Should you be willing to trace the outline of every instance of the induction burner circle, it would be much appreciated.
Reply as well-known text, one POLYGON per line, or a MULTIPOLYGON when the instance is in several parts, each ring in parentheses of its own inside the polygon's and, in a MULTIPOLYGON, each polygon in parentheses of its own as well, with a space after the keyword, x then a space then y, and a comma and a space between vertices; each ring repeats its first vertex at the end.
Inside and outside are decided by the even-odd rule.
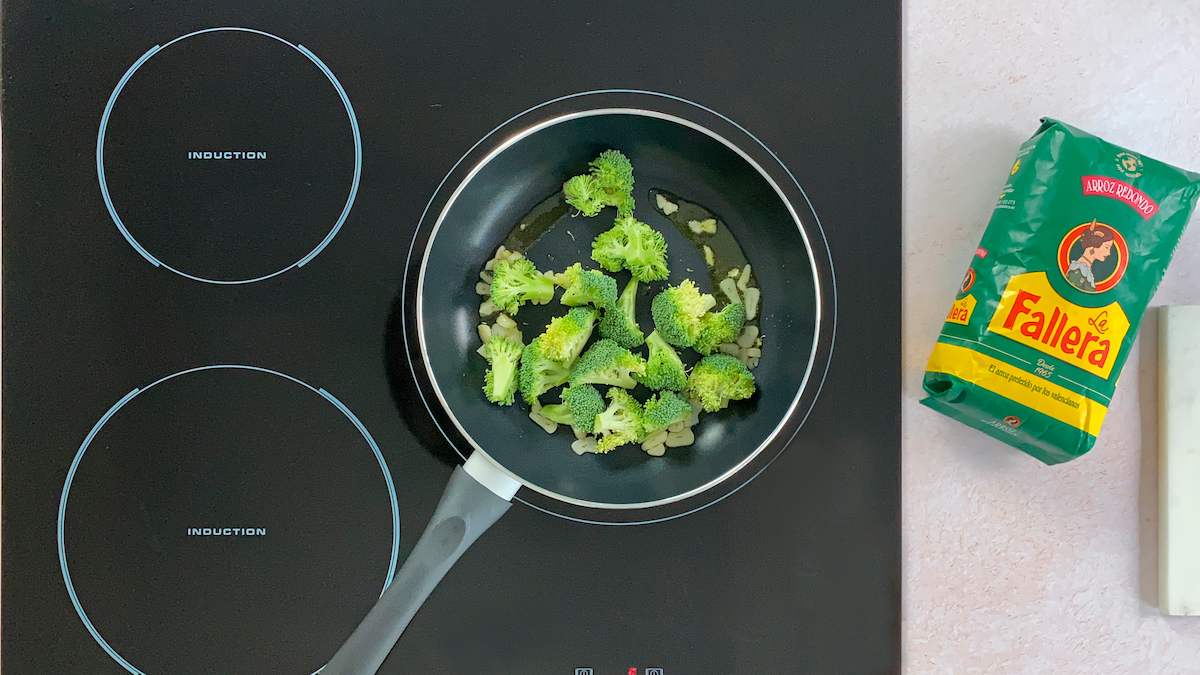
POLYGON ((347 93, 330 68, 308 48, 263 31, 239 27, 215 27, 189 33, 150 48, 130 66, 113 89, 102 114, 96 145, 96 165, 100 190, 108 212, 121 235, 148 263, 193 280, 213 284, 244 284, 265 280, 307 264, 325 249, 341 229, 355 200, 361 175, 361 139, 357 119, 347 93))
POLYGON ((324 664, 391 582, 396 569, 400 534, 399 512, 394 484, 380 449, 358 418, 331 393, 279 372, 246 365, 212 365, 175 373, 124 395, 98 420, 81 444, 67 472, 58 510, 57 539, 60 568, 69 598, 88 632, 108 655, 130 673, 314 673, 324 664))

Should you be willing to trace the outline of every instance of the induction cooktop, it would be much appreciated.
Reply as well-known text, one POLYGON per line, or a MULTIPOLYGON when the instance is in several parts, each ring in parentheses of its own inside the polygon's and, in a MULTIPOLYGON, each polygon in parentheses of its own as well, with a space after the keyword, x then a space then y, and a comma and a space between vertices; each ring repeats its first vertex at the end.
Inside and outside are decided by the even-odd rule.
POLYGON ((405 358, 401 309, 405 260, 424 206, 444 176, 477 139, 517 112, 573 92, 619 87, 661 92, 715 109, 749 129, 791 169, 818 213, 833 257, 840 311, 831 366, 813 413, 771 469, 723 501, 684 518, 637 526, 588 526, 518 505, 471 549, 433 593, 383 666, 383 673, 690 674, 895 672, 899 656, 899 7, 885 3, 644 3, 350 4, 9 2, 3 15, 3 650, 5 673, 315 673, 389 584, 427 519, 458 456, 425 409, 405 358))

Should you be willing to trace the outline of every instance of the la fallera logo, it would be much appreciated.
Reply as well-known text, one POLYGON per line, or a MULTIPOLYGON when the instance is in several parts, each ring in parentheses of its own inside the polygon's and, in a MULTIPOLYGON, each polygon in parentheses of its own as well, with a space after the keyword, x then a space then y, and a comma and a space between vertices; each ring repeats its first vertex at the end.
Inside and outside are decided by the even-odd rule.
POLYGON ((1130 327, 1129 320, 1117 302, 1101 307, 1085 307, 1072 303, 1054 290, 1045 272, 1028 272, 1011 278, 1005 288, 988 326, 988 331, 1005 337, 1104 379, 1108 379, 1116 361, 1115 357, 1130 327))
POLYGON ((1065 234, 1059 245, 1057 253, 1057 266, 1064 279, 1075 289, 1090 294, 1098 294, 1110 290, 1120 282, 1128 267, 1130 254, 1126 240, 1114 227, 1094 220, 1075 226, 1065 234))
POLYGON ((977 275, 973 267, 968 267, 968 268, 960 285, 960 293, 963 294, 969 292, 974 285, 977 277, 977 275))

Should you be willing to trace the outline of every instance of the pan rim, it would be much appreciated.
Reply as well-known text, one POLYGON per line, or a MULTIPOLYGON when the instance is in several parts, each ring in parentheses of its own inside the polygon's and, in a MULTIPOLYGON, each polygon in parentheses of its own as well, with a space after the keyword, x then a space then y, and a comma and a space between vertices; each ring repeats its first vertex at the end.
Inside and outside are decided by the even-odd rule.
MULTIPOLYGON (((560 114, 516 130, 471 166, 442 206, 425 242, 416 283, 415 323, 420 355, 428 381, 443 412, 475 452, 479 452, 519 484, 558 502, 595 510, 633 511, 650 509, 684 501, 708 491, 734 477, 751 464, 776 441, 795 416, 807 390, 813 385, 812 402, 819 394, 828 371, 828 360, 817 381, 812 378, 818 355, 822 350, 822 328, 825 322, 836 322, 836 285, 830 259, 828 288, 825 288, 810 233, 796 206, 772 175, 742 147, 705 125, 670 113, 638 107, 609 106, 589 108, 560 114), (485 166, 515 144, 541 130, 576 119, 604 115, 629 115, 655 118, 674 123, 710 137, 735 153, 765 180, 788 211, 803 241, 813 279, 814 313, 814 337, 804 375, 786 411, 757 447, 720 475, 688 490, 657 500, 633 503, 610 503, 579 499, 547 489, 511 471, 484 449, 466 429, 447 401, 429 359, 424 324, 424 284, 431 250, 444 219, 461 194, 485 166), (823 303, 825 293, 829 294, 828 317, 823 303)), ((499 131, 524 115, 553 103, 591 94, 637 94, 663 97, 696 107, 732 125, 759 145, 780 167, 804 200, 828 256, 828 245, 823 229, 808 197, 791 172, 771 149, 756 136, 733 120, 710 108, 676 96, 650 91, 627 89, 605 89, 572 94, 541 103, 513 116, 483 136, 458 159, 435 189, 421 216, 423 222, 446 182, 478 147, 499 131)), ((684 512, 690 513, 717 502, 735 492, 761 473, 764 465, 745 481, 704 505, 684 512)), ((409 250, 409 267, 421 232, 419 227, 409 250)), ((811 410, 810 405, 794 428, 803 424, 811 410)), ((832 353, 832 330, 827 352, 832 353)), ((410 369, 415 368, 410 357, 410 369)))

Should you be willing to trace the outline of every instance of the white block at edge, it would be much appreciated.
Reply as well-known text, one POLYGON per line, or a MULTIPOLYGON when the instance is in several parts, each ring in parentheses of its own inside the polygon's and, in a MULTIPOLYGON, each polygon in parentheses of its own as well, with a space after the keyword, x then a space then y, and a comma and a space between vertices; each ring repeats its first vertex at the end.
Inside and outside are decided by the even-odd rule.
POLYGON ((1158 395, 1159 483, 1159 607, 1163 613, 1175 615, 1200 615, 1200 306, 1175 306, 1159 309, 1159 390, 1158 395))

